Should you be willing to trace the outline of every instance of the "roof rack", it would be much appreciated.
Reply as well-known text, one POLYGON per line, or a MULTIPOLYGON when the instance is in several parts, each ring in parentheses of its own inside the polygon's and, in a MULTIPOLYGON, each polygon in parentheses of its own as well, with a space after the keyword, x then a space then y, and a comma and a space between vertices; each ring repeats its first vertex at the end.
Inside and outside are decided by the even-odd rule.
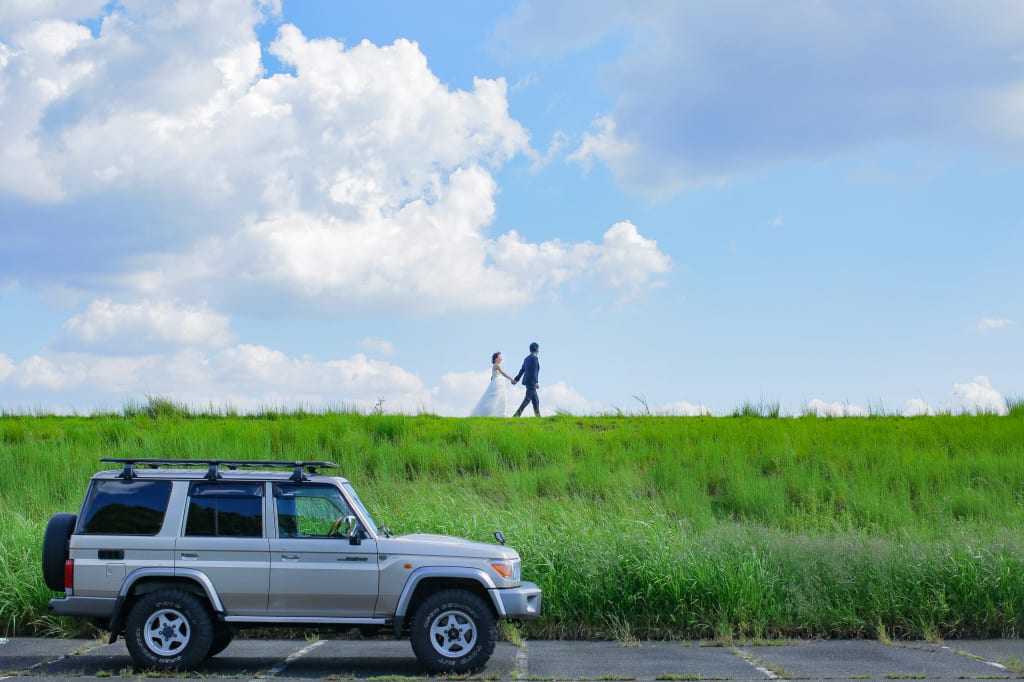
POLYGON ((222 477, 219 470, 222 466, 230 470, 236 470, 240 468, 292 468, 293 473, 290 479, 296 483, 307 479, 302 470, 315 475, 320 468, 338 468, 337 464, 324 461, 307 461, 303 460, 293 461, 214 459, 176 459, 154 458, 100 458, 101 462, 121 463, 124 468, 118 477, 126 480, 136 478, 135 467, 140 466, 152 469, 158 469, 164 466, 207 466, 208 470, 205 479, 214 481, 222 477))

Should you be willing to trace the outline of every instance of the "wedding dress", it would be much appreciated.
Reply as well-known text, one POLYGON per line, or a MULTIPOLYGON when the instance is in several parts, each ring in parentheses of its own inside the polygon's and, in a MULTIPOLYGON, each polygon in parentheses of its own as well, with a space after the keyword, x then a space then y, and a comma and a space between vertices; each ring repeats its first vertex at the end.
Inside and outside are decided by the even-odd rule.
POLYGON ((491 378, 487 388, 471 412, 469 416, 483 416, 506 417, 506 390, 504 378, 499 374, 498 367, 493 367, 491 378))

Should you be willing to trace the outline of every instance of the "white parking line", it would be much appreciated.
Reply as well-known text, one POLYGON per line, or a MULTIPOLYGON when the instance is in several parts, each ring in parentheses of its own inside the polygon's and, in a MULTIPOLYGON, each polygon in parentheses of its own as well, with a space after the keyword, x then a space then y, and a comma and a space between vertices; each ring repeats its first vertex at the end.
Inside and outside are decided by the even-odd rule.
POLYGON ((263 679, 275 677, 287 668, 291 664, 295 661, 303 657, 325 643, 326 640, 318 640, 295 652, 290 655, 279 665, 268 670, 254 679, 263 679))
POLYGON ((746 652, 733 647, 732 652, 752 666, 757 671, 771 680, 781 679, 779 675, 761 665, 761 661, 746 652))
POLYGON ((511 679, 523 679, 529 675, 529 658, 528 647, 526 641, 522 639, 515 656, 514 663, 514 667, 511 679))
POLYGON ((47 660, 42 660, 24 669, 28 672, 57 663, 73 656, 79 656, 106 645, 105 641, 96 640, 78 649, 61 655, 55 658, 47 660))
POLYGON ((1003 671, 1007 669, 1005 665, 997 662, 987 660, 979 656, 976 656, 960 650, 947 646, 941 646, 941 648, 956 654, 977 660, 987 665, 1003 671))

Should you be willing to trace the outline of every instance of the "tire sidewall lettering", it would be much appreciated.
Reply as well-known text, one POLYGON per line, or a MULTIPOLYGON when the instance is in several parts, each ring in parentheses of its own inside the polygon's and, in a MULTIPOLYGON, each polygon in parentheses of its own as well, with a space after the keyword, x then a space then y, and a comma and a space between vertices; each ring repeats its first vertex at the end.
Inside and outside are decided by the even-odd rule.
POLYGON ((126 632, 130 651, 139 666, 158 670, 181 670, 195 667, 204 660, 212 642, 213 624, 209 613, 195 595, 182 591, 167 594, 141 597, 129 615, 129 627, 126 632), (167 610, 175 611, 183 617, 188 627, 188 644, 168 657, 152 650, 147 643, 145 629, 155 613, 167 610))
POLYGON ((463 592, 458 599, 448 595, 430 606, 428 611, 420 610, 416 619, 412 638, 414 651, 419 659, 433 672, 442 674, 453 673, 458 674, 479 669, 491 655, 497 637, 495 618, 481 612, 480 608, 487 608, 481 597, 469 592, 463 592), (449 657, 435 649, 430 639, 430 630, 438 617, 449 611, 459 613, 472 620, 475 636, 473 644, 465 654, 457 657, 449 657))

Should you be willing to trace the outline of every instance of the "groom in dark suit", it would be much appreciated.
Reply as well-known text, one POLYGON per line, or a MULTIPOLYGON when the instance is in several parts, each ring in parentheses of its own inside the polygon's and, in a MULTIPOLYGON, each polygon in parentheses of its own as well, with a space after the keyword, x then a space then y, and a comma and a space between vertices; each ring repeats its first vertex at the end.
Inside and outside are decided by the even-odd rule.
POLYGON ((535 416, 540 417, 538 387, 539 389, 539 373, 540 369, 538 356, 539 350, 539 344, 534 342, 529 345, 530 353, 524 360, 521 368, 511 383, 515 386, 522 377, 522 382, 526 389, 524 400, 514 414, 515 417, 519 417, 526 406, 532 403, 535 416))

